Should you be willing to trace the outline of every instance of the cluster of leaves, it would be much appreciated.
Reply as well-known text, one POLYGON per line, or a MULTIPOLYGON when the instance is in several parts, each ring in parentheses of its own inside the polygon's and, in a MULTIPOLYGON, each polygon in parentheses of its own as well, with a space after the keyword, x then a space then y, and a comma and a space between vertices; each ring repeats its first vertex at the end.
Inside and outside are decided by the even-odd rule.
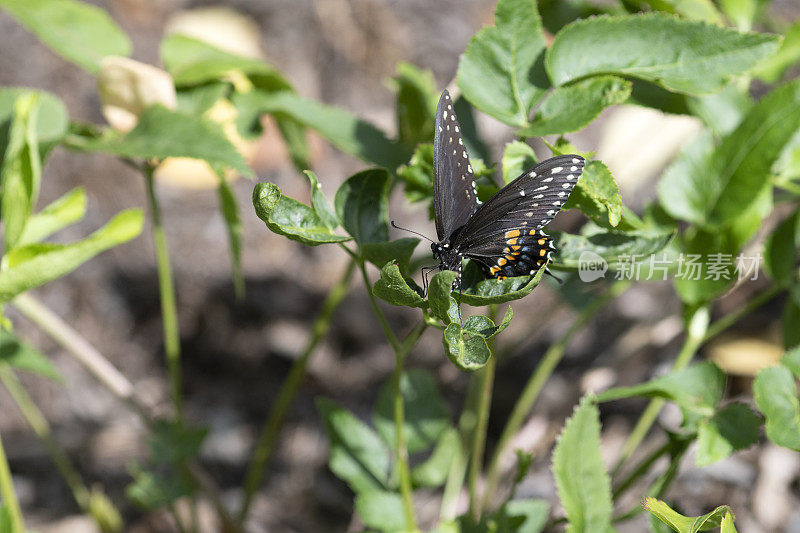
MULTIPOLYGON (((589 161, 565 208, 579 210, 589 219, 578 234, 555 234, 558 253, 550 267, 572 274, 586 251, 606 261, 612 271, 622 268, 623 258, 717 253, 735 257, 750 243, 778 201, 790 206, 791 212, 766 239, 765 265, 776 286, 788 293, 783 329, 787 348, 800 344, 800 282, 796 260, 800 234, 797 196, 800 184, 800 81, 777 85, 757 102, 750 95, 751 76, 775 85, 800 57, 800 23, 786 30, 785 38, 749 31, 763 11, 755 0, 714 4, 705 0, 650 2, 627 1, 611 7, 576 1, 498 0, 494 24, 475 33, 461 58, 456 75, 460 96, 454 101, 483 200, 538 161, 525 138, 550 135, 552 154, 580 153, 589 161), (588 126, 606 107, 627 102, 702 119, 704 129, 663 173, 656 200, 639 216, 625 207, 609 168, 562 137, 588 126), (476 109, 510 126, 520 139, 506 144, 496 173, 474 123, 476 109), (548 46, 545 28, 556 35, 548 46), (643 9, 661 10, 643 14, 627 13, 643 9), (741 31, 724 27, 726 19, 741 31)), ((431 205, 433 115, 439 92, 431 74, 403 62, 392 82, 396 92, 397 138, 345 111, 299 96, 281 73, 264 61, 238 56, 178 33, 161 42, 161 58, 176 92, 177 106, 152 105, 142 110, 130 132, 72 122, 56 95, 24 89, 0 89, 1 215, 5 233, 0 273, 0 303, 63 275, 101 251, 131 239, 141 231, 142 215, 137 210, 122 213, 89 237, 67 245, 41 242, 84 216, 86 197, 80 188, 36 212, 43 163, 53 146, 113 155, 142 168, 150 180, 154 161, 176 156, 201 159, 219 174, 220 210, 228 227, 235 279, 240 279, 241 228, 239 210, 224 176, 225 168, 253 176, 244 159, 208 112, 221 100, 235 109, 237 133, 248 140, 260 134, 263 114, 273 117, 299 170, 310 167, 304 129, 313 129, 342 151, 376 166, 347 178, 329 203, 315 174, 309 171, 310 203, 285 196, 273 183, 257 183, 253 193, 254 210, 272 232, 306 245, 337 244, 361 267, 371 297, 421 311, 423 324, 440 330, 445 353, 460 370, 477 371, 491 361, 493 338, 508 326, 514 313, 509 306, 499 323, 482 314, 462 318, 461 305, 494 306, 528 296, 544 274, 488 281, 474 264, 466 263, 461 290, 452 294, 453 271, 436 273, 425 296, 412 278, 428 254, 415 255, 419 238, 390 239, 387 210, 391 191, 400 184, 408 201, 431 205), (366 263, 379 270, 380 278, 369 283, 366 263)), ((399 372, 405 347, 388 334, 398 355, 398 375, 380 391, 371 427, 328 399, 317 402, 331 443, 330 468, 356 492, 356 510, 367 527, 385 531, 410 530, 407 494, 403 494, 403 455, 411 452, 416 466, 409 472, 411 488, 437 488, 445 484, 468 445, 463 431, 455 426, 431 375, 418 370, 399 372)), ((683 413, 682 427, 669 435, 670 466, 649 491, 658 498, 669 484, 689 443, 698 442, 697 465, 713 463, 755 442, 763 419, 768 439, 798 451, 800 354, 788 351, 780 366, 763 370, 754 383, 754 398, 763 418, 745 404, 724 402, 725 375, 710 362, 684 367, 643 384, 605 391, 598 401, 643 396, 676 403, 683 413)), ((587 397, 567 422, 553 454, 553 469, 562 505, 571 531, 609 531, 614 518, 612 484, 600 457, 600 419, 596 399, 587 397)), ((0 5, 61 56, 100 76, 104 57, 130 55, 130 40, 102 10, 73 0, 0 0, 0 5)), ((196 456, 204 433, 176 422, 156 425, 148 465, 135 469, 129 496, 148 509, 167 506, 196 490, 185 465, 196 456)), ((490 514, 444 520, 437 531, 541 532, 550 512, 543 500, 513 499, 513 495, 490 514)), ((722 276, 674 281, 688 317, 707 316, 711 303, 732 287, 734 262, 722 276)), ((684 517, 653 497, 644 504, 656 519, 683 533, 718 526, 727 533, 734 531, 732 512, 725 505, 701 517, 684 517)), ((3 330, 0 364, 57 377, 46 359, 3 330)), ((687 337, 699 346, 709 325, 687 320, 687 337)), ((525 474, 532 458, 520 453, 518 482, 525 474)), ((0 507, 0 526, 9 518, 6 506, 0 507)))
MULTIPOLYGON (((550 267, 574 272, 581 254, 589 250, 604 259, 614 271, 622 257, 647 257, 659 251, 674 259, 681 254, 720 253, 735 257, 753 237, 771 211, 775 186, 791 193, 796 171, 796 133, 800 128, 796 81, 782 85, 756 103, 748 94, 747 73, 774 83, 797 57, 792 29, 782 46, 776 36, 732 30, 720 26, 725 17, 747 30, 756 14, 729 9, 723 14, 703 2, 674 4, 678 17, 660 13, 606 16, 571 22, 549 3, 542 3, 545 24, 559 30, 548 48, 536 2, 499 0, 494 25, 481 30, 472 38, 458 66, 460 96, 455 105, 469 152, 485 157, 485 148, 474 126, 473 107, 513 127, 520 137, 567 134, 583 128, 608 106, 628 101, 670 112, 696 115, 706 126, 665 172, 658 189, 658 202, 646 207, 642 218, 625 208, 607 166, 591 160, 565 208, 580 209, 590 221, 579 235, 556 234, 558 253, 550 267), (659 35, 659 46, 652 46, 653 35, 659 35), (706 6, 694 12, 688 4, 706 6)), ((441 272, 432 279, 426 300, 412 278, 416 239, 388 240, 385 209, 393 178, 403 183, 408 201, 431 203, 432 115, 438 95, 430 75, 403 64, 396 75, 398 140, 379 133, 368 140, 357 133, 373 129, 356 120, 342 121, 346 128, 312 117, 297 120, 321 132, 340 148, 367 161, 387 167, 391 172, 370 170, 350 178, 336 194, 335 210, 327 206, 313 178, 311 207, 282 196, 274 184, 257 185, 254 201, 257 212, 273 231, 310 245, 354 240, 357 257, 380 268, 381 276, 372 289, 375 295, 391 304, 420 308, 429 324, 441 329, 446 354, 460 369, 473 370, 484 366, 491 355, 487 340, 503 329, 513 315, 509 309, 499 326, 480 314, 461 321, 457 302, 478 306, 510 301, 528 295, 542 276, 485 281, 476 266, 467 264, 461 293, 449 293, 455 273, 441 272), (413 149, 409 162, 398 167, 387 153, 404 154, 413 149)), ((640 395, 675 402, 685 415, 681 430, 670 435, 672 463, 676 464, 691 441, 698 441, 697 465, 708 465, 756 442, 762 418, 743 403, 723 403, 725 375, 709 363, 692 366, 638 386, 607 390, 601 401, 640 395)), ((569 524, 587 531, 610 528, 612 504, 609 480, 599 459, 599 424, 595 404, 585 400, 567 424, 554 456, 554 469, 569 524)), ((767 245, 767 268, 778 283, 791 288, 786 319, 800 317, 796 298, 798 225, 796 211, 772 234, 767 245)), ((798 402, 789 364, 764 372, 756 383, 780 381, 781 386, 757 389, 757 404, 766 417, 768 436, 773 439, 783 418, 796 415, 798 402)), ((357 509, 368 526, 390 531, 404 524, 400 496, 384 494, 395 487, 388 462, 381 465, 382 482, 374 498, 363 495, 374 487, 350 484, 359 495, 357 509), (398 521, 380 522, 379 518, 392 516, 398 521)), ((691 315, 731 288, 734 262, 718 279, 675 280, 676 290, 691 315)), ((682 517, 655 499, 645 507, 677 531, 692 531, 722 524, 724 531, 733 531, 732 515, 725 506, 697 519, 682 517)), ((529 145, 514 140, 505 148, 500 176, 505 184, 537 161, 529 145)), ((484 200, 498 189, 482 159, 471 159, 484 200)), ((550 148, 554 154, 581 153, 561 136, 550 148)), ((496 516, 484 517, 502 531, 503 506, 496 516)), ((322 409, 336 447, 343 445, 332 436, 331 407, 322 409)), ((332 470, 343 476, 333 459, 345 453, 332 454, 332 470)), ((787 326, 787 346, 797 333, 787 326)), ((785 444, 791 428, 775 441, 785 444)), ((369 441, 385 446, 374 434, 369 441)))

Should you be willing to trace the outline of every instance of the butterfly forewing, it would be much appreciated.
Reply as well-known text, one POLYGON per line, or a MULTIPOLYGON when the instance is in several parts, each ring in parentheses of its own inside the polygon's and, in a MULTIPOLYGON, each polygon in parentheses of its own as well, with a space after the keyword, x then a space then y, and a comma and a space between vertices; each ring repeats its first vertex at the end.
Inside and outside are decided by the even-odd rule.
POLYGON ((454 112, 452 100, 446 89, 440 99, 437 109, 435 125, 433 178, 435 223, 439 241, 449 238, 453 232, 467 223, 479 205, 475 179, 462 138, 460 126, 454 112))

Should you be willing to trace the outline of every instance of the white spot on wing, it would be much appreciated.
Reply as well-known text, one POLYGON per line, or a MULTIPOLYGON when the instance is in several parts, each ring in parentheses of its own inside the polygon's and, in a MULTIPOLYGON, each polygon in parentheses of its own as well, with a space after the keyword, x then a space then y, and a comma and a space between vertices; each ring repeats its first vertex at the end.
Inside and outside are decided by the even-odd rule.
POLYGON ((554 167, 551 171, 552 174, 555 174, 561 172, 563 169, 563 167, 554 167))
POLYGON ((576 164, 580 163, 580 159, 574 158, 572 159, 572 163, 576 164))
POLYGON ((558 197, 562 197, 566 196, 566 193, 564 191, 560 191, 557 195, 558 197))
POLYGON ((578 167, 577 166, 573 166, 570 168, 570 172, 574 172, 578 170, 578 167))
POLYGON ((520 191, 520 196, 524 196, 523 197, 525 196, 525 191, 523 190, 520 191))
POLYGON ((443 113, 443 119, 447 120, 448 113, 446 109, 443 113))
POLYGON ((533 199, 540 199, 544 197, 544 195, 543 194, 539 194, 534 196, 533 195, 533 199))
POLYGON ((543 183, 547 183, 552 181, 554 179, 551 177, 547 178, 546 178, 542 180, 543 183))
POLYGON ((572 185, 568 183, 564 183, 562 186, 562 188, 567 189, 571 187, 572 185))
POLYGON ((535 191, 542 191, 548 189, 548 186, 541 186, 537 188, 536 187, 535 191))

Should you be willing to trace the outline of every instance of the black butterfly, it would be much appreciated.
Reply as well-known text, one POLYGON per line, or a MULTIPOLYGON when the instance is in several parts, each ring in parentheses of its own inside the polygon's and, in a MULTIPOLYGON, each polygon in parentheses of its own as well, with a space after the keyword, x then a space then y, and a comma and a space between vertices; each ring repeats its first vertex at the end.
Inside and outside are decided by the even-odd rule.
POLYGON ((551 238, 541 230, 559 211, 568 198, 584 169, 584 159, 577 155, 563 155, 546 160, 530 169, 504 187, 483 204, 478 198, 475 177, 463 142, 459 123, 455 115, 449 93, 446 89, 440 98, 436 114, 435 127, 433 178, 434 212, 438 241, 431 245, 434 258, 440 261, 438 269, 455 271, 459 274, 452 288, 458 289, 460 285, 463 258, 469 258, 478 263, 487 275, 499 279, 512 276, 533 275, 548 262, 554 249, 551 238))

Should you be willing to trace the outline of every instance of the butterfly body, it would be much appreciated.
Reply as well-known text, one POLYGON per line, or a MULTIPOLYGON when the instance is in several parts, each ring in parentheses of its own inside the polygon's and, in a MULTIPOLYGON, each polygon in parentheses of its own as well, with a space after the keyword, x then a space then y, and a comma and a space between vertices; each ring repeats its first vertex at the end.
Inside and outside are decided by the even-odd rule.
POLYGON ((449 93, 444 90, 437 109, 434 148, 434 216, 439 240, 431 245, 434 258, 439 260, 439 270, 451 270, 459 273, 453 287, 459 289, 463 258, 470 258, 481 266, 487 276, 501 279, 512 276, 533 275, 548 262, 554 249, 551 238, 541 230, 559 211, 568 198, 584 167, 584 159, 576 155, 563 155, 546 160, 525 172, 483 203, 478 199, 475 179, 461 136, 460 127, 454 113, 449 93))

